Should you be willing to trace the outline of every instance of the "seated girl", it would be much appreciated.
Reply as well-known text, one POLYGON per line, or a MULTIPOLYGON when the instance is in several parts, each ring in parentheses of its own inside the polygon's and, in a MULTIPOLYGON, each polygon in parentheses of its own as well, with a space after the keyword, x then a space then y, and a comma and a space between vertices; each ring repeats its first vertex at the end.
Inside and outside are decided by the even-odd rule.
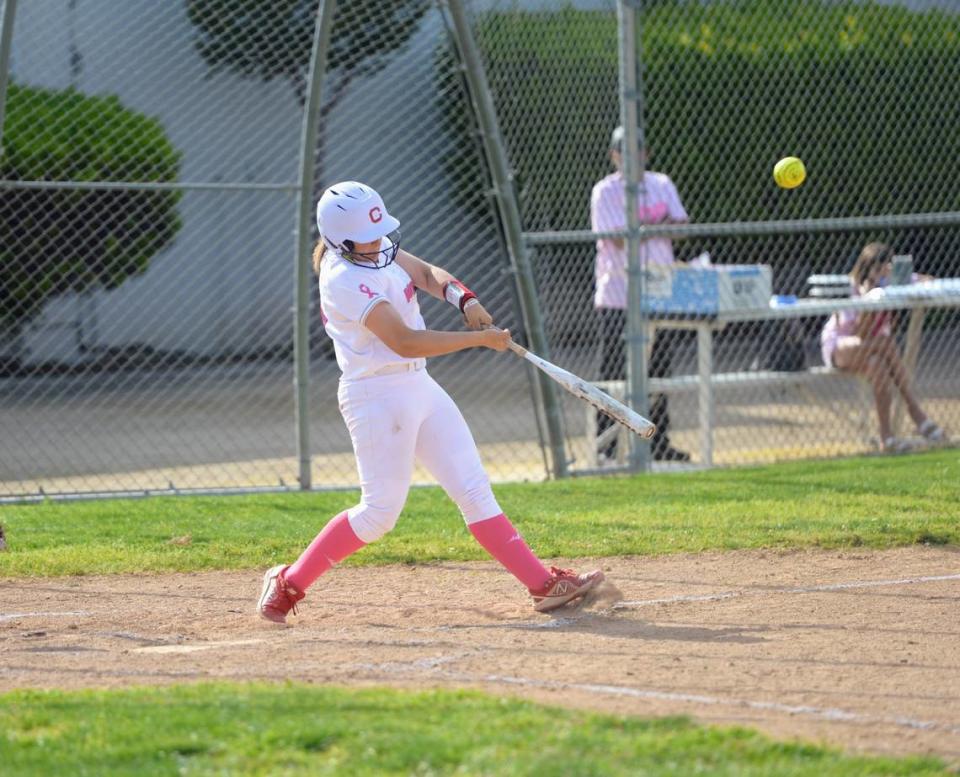
MULTIPOLYGON (((821 349, 825 365, 860 374, 872 383, 879 426, 881 449, 886 452, 904 452, 912 448, 911 441, 893 436, 891 421, 891 410, 894 388, 900 393, 919 434, 931 442, 938 442, 946 438, 943 429, 930 419, 920 406, 911 386, 908 374, 901 360, 893 334, 892 312, 888 311, 877 312, 837 311, 827 321, 821 333, 821 349)), ((893 249, 884 243, 870 243, 864 247, 850 274, 853 296, 864 296, 888 284, 892 267, 893 249)), ((914 280, 928 280, 928 276, 914 276, 914 280)))

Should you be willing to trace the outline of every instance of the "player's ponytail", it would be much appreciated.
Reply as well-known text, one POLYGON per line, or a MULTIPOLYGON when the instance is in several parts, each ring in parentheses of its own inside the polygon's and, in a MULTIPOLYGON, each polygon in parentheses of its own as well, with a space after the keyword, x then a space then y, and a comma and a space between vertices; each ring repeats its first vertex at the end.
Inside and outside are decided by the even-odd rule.
POLYGON ((322 237, 321 237, 315 246, 312 256, 312 265, 315 273, 318 274, 320 273, 321 264, 327 248, 326 244, 322 237))

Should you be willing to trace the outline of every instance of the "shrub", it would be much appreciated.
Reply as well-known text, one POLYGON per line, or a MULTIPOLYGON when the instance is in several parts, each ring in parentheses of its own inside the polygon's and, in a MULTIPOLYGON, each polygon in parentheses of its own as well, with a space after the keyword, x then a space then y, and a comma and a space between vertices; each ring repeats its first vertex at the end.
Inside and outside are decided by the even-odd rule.
MULTIPOLYGON (((170 243, 181 225, 176 210, 180 192, 154 191, 0 188, 0 326, 16 328, 38 311, 48 296, 96 285, 110 289, 146 269, 152 256, 170 243)), ((168 140, 159 121, 125 108, 116 97, 91 97, 74 90, 59 91, 10 85, 7 96, 7 115, 0 168, 2 180, 171 182, 177 179, 181 155, 168 140)))

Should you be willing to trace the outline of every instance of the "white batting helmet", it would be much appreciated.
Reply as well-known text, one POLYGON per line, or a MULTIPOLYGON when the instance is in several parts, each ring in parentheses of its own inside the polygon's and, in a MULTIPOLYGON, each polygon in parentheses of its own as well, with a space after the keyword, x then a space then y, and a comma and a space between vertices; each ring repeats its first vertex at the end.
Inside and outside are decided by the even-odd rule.
POLYGON ((363 259, 365 266, 383 267, 394 260, 399 244, 399 221, 388 213, 381 197, 373 188, 358 182, 348 181, 336 184, 326 189, 317 204, 317 222, 318 230, 328 246, 338 251, 346 258, 352 261, 363 259), (384 255, 384 264, 375 255, 363 256, 354 253, 355 244, 369 242, 389 236, 390 247, 375 253, 384 255))

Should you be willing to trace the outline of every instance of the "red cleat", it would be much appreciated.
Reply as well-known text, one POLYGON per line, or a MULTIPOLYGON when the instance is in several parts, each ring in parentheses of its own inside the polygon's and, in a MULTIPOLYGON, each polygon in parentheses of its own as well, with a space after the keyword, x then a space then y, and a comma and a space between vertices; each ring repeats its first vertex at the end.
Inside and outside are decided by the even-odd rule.
POLYGON ((278 565, 265 572, 263 586, 257 608, 259 614, 264 618, 276 623, 286 623, 286 616, 290 611, 297 615, 296 604, 305 597, 305 593, 298 590, 285 580, 283 575, 289 566, 283 565, 278 565))
POLYGON ((535 610, 539 612, 549 612, 583 596, 605 579, 601 569, 578 575, 574 571, 551 567, 551 577, 545 585, 539 590, 530 589, 534 602, 535 610))

